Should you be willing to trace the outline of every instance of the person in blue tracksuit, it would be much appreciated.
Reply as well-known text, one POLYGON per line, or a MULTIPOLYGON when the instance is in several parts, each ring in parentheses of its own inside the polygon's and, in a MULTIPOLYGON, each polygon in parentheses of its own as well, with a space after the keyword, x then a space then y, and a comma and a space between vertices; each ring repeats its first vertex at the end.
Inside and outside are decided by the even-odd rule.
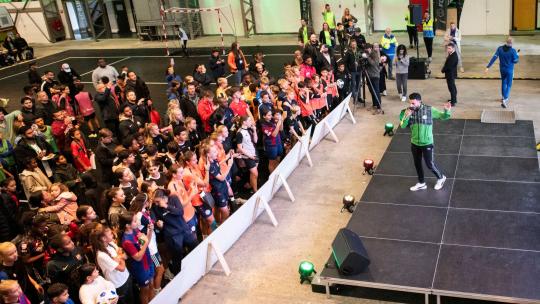
POLYGON ((501 78, 502 84, 501 91, 502 97, 502 101, 501 105, 504 109, 507 107, 513 79, 514 70, 514 66, 519 60, 519 56, 517 51, 512 47, 513 41, 513 37, 508 37, 505 44, 497 48, 497 50, 491 59, 486 68, 485 72, 487 73, 489 69, 498 58, 499 60, 501 78))
POLYGON ((171 255, 169 270, 175 275, 179 273, 181 269, 181 261, 184 256, 185 248, 192 251, 198 244, 198 242, 191 232, 191 230, 183 218, 183 210, 182 203, 179 197, 175 195, 169 195, 168 190, 160 189, 155 191, 153 200, 154 204, 154 210, 157 220, 156 224, 163 234, 165 243, 171 255))

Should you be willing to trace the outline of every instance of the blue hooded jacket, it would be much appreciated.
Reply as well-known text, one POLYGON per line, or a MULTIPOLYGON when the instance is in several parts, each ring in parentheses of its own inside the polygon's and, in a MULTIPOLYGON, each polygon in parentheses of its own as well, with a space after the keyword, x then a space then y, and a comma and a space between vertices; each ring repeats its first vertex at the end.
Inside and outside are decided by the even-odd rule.
POLYGON ((486 68, 490 68, 498 57, 500 64, 500 70, 509 71, 513 71, 514 67, 514 64, 518 63, 519 59, 519 55, 515 49, 505 44, 505 45, 499 47, 491 59, 486 68))

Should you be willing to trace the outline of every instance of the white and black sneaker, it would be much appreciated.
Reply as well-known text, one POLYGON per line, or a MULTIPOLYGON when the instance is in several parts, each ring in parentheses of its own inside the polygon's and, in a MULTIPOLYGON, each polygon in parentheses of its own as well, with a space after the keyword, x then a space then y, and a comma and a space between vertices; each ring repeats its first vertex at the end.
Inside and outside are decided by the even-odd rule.
POLYGON ((411 187, 410 186, 410 191, 414 191, 423 190, 427 189, 427 187, 426 183, 417 183, 417 184, 411 187))
POLYGON ((443 186, 447 178, 443 175, 444 176, 440 179, 438 179, 434 187, 435 190, 439 190, 442 189, 443 186))
POLYGON ((508 103, 508 99, 503 99, 501 105, 501 107, 506 108, 507 108, 508 103))

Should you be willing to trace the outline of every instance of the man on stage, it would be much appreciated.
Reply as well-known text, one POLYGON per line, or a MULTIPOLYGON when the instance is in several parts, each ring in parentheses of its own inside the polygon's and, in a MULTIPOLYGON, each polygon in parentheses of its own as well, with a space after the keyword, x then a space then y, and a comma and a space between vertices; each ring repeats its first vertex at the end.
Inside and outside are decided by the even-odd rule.
POLYGON ((411 132, 411 150, 413 155, 414 163, 418 177, 418 183, 410 188, 411 191, 416 191, 428 188, 425 182, 422 164, 422 157, 427 166, 434 174, 438 179, 433 189, 440 190, 443 186, 446 180, 446 176, 439 170, 434 161, 433 119, 438 119, 445 120, 450 118, 451 114, 451 103, 445 103, 443 112, 437 109, 422 103, 421 96, 419 93, 413 93, 409 95, 410 104, 408 108, 401 111, 400 116, 400 125, 402 129, 410 126, 411 132))

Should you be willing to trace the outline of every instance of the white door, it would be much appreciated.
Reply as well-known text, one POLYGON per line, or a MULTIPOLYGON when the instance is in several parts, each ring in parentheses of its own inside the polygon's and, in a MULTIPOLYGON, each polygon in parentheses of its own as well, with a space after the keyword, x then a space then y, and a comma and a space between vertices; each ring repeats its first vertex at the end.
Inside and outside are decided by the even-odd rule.
POLYGON ((460 29, 463 35, 486 35, 486 25, 487 27, 486 18, 486 0, 476 0, 474 1, 465 1, 461 16, 460 23, 460 29))
POLYGON ((511 27, 511 0, 486 0, 486 35, 507 35, 511 27))

